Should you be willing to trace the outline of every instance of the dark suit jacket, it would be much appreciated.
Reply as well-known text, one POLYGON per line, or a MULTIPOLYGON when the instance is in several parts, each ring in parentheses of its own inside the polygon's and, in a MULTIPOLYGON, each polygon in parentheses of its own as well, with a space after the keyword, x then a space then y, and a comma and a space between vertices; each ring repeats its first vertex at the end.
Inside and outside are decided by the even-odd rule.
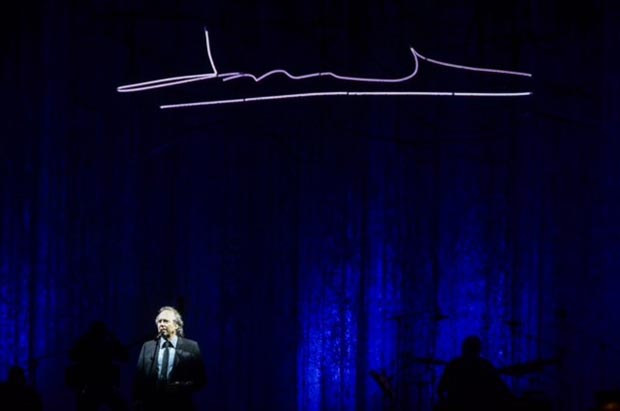
POLYGON ((169 383, 163 387, 157 380, 157 357, 159 348, 159 340, 151 340, 144 343, 139 356, 134 389, 135 400, 140 404, 144 410, 152 410, 165 409, 171 406, 176 410, 193 410, 192 399, 192 394, 205 385, 206 381, 205 369, 198 342, 182 337, 178 337, 173 368, 169 377, 169 383))

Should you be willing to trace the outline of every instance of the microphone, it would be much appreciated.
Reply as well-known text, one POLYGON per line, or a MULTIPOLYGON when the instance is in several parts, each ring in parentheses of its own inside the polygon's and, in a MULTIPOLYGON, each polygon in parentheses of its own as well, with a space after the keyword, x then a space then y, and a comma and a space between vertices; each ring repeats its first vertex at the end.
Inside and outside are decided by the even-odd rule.
POLYGON ((153 339, 154 340, 156 344, 156 348, 161 345, 159 342, 162 337, 164 340, 165 341, 161 344, 163 347, 163 343, 168 339, 165 335, 164 331, 162 330, 157 333, 153 339))

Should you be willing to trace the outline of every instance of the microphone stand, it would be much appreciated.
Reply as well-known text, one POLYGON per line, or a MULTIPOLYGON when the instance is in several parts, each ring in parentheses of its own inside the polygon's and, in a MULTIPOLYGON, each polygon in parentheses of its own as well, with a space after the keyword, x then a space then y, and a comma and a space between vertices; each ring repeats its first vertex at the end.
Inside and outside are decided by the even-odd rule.
POLYGON ((159 333, 155 336, 154 340, 155 342, 155 346, 153 350, 153 354, 151 360, 151 368, 149 373, 151 377, 152 376, 155 375, 155 368, 156 360, 159 349, 159 340, 161 336, 161 333, 159 333))

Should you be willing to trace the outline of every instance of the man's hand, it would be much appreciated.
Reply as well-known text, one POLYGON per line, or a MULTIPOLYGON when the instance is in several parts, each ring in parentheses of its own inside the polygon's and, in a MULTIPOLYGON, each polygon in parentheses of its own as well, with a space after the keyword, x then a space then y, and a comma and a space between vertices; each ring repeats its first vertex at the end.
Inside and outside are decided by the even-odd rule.
POLYGON ((176 381, 174 382, 168 383, 165 388, 166 392, 169 393, 173 394, 189 390, 193 386, 193 382, 184 382, 176 381))

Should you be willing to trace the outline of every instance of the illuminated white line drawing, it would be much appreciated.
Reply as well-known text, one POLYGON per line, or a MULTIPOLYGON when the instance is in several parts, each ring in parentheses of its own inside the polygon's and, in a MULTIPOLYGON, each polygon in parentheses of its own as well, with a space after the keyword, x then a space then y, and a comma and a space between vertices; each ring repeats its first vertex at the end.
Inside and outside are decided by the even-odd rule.
POLYGON ((214 100, 198 102, 161 105, 160 109, 185 108, 203 106, 252 102, 268 100, 277 100, 297 98, 303 98, 329 96, 443 96, 466 97, 515 97, 528 96, 532 94, 531 92, 508 92, 504 93, 498 92, 493 93, 471 92, 422 92, 418 91, 406 92, 386 92, 379 91, 371 92, 349 91, 330 91, 328 92, 302 93, 264 96, 231 99, 219 100, 214 100))
MULTIPOLYGON (((399 78, 374 78, 345 76, 330 72, 318 72, 300 75, 294 75, 283 69, 275 69, 258 76, 250 73, 236 72, 218 73, 212 56, 208 30, 204 29, 207 52, 212 72, 164 78, 150 81, 119 86, 117 92, 136 92, 174 86, 199 81, 214 79, 220 79, 224 82, 245 78, 250 78, 257 83, 271 76, 280 74, 296 81, 319 77, 330 77, 339 80, 366 83, 400 83, 408 81, 417 75, 419 67, 419 59, 432 64, 463 70, 505 75, 525 77, 532 77, 532 73, 460 65, 427 58, 411 47, 410 48, 414 62, 414 70, 409 74, 399 78)), ((251 102, 259 101, 326 96, 433 96, 488 97, 515 97, 532 95, 532 92, 501 92, 497 93, 471 92, 439 92, 405 91, 401 92, 387 91, 324 91, 319 92, 261 96, 220 100, 162 105, 160 108, 164 109, 251 102)))

